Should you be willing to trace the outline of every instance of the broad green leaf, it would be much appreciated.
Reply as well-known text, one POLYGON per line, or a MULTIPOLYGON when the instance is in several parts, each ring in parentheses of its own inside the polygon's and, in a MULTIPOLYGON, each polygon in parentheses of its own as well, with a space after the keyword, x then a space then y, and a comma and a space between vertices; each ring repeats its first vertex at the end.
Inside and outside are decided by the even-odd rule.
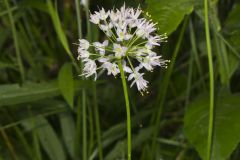
MULTIPOLYGON (((26 84, 20 87, 18 84, 0 85, 0 107, 2 106, 19 104, 22 103, 31 102, 39 100, 56 96, 60 95, 61 93, 57 83, 54 81, 47 83, 34 83, 26 84)), ((74 90, 76 92, 80 90, 83 88, 83 84, 79 81, 75 81, 74 90)), ((89 83, 87 81, 84 85, 84 87, 87 87, 89 83)))
MULTIPOLYGON (((239 19, 240 11, 240 3, 236 3, 233 7, 233 8, 229 14, 225 22, 224 26, 224 30, 223 30, 232 46, 236 48, 239 52, 240 50, 240 23, 239 19)), ((238 55, 240 55, 239 53, 238 51, 238 55)))
POLYGON ((72 68, 71 64, 67 63, 65 64, 64 64, 59 73, 58 78, 58 84, 61 92, 64 98, 68 103, 73 110, 74 93, 74 82, 73 77, 72 68))
POLYGON ((43 148, 50 158, 52 160, 65 160, 66 158, 65 151, 64 153, 63 146, 58 138, 56 133, 48 122, 45 118, 41 117, 42 118, 37 118, 35 122, 36 122, 36 131, 39 137, 40 141, 41 144, 43 148))
MULTIPOLYGON (((211 160, 225 160, 228 158, 240 141, 240 124, 238 123, 240 120, 240 95, 233 95, 225 93, 221 93, 216 97, 215 108, 215 113, 213 143, 213 149, 212 156, 211 160)), ((199 154, 203 160, 207 159, 206 158, 206 151, 208 130, 209 108, 209 99, 208 95, 202 95, 193 101, 189 106, 186 112, 184 120, 184 127, 186 135, 189 140, 196 148, 199 154)))
POLYGON ((178 26, 181 22, 186 14, 190 14, 193 10, 194 0, 150 0, 146 0, 147 6, 147 11, 150 13, 151 17, 154 21, 154 22, 158 22, 158 25, 160 33, 167 33, 168 35, 175 31, 178 26))
POLYGON ((233 7, 228 16, 225 22, 225 29, 231 30, 238 29, 240 28, 239 16, 240 12, 240 3, 236 3, 233 7))

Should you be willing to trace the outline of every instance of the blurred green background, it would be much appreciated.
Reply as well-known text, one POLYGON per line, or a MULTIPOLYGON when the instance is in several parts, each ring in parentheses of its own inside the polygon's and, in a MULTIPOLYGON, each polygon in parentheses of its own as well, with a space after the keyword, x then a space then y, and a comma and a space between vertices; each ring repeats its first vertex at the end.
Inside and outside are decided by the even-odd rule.
MULTIPOLYGON (((106 9, 118 8, 125 3, 121 0, 85 0, 89 5, 85 5, 78 0, 0 0, 0 160, 103 160, 121 160, 126 159, 127 150, 126 137, 126 118, 124 98, 120 77, 115 78, 109 77, 104 74, 95 82, 91 79, 83 80, 79 77, 81 65, 77 58, 77 45, 79 37, 87 39, 92 42, 105 39, 104 35, 88 20, 89 12, 93 12, 102 7, 106 9)), ((204 11, 203 0, 129 0, 125 2, 126 6, 135 8, 140 7, 151 15, 154 22, 158 22, 159 34, 167 33, 168 41, 155 50, 165 58, 171 60, 168 69, 158 68, 151 73, 146 73, 146 78, 149 82, 149 93, 142 96, 135 87, 129 88, 129 93, 132 115, 132 160, 191 160, 206 159, 209 109, 209 80, 208 59, 206 45, 204 11)), ((213 59, 214 95, 214 114, 212 160, 240 160, 240 155, 240 70, 239 66, 240 54, 240 0, 209 0, 209 21, 213 59)))

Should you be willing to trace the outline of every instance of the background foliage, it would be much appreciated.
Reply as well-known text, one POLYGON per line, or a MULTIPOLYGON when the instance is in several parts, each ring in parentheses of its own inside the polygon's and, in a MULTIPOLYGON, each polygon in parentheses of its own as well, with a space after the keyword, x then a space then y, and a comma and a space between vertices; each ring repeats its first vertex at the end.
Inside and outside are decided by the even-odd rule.
MULTIPOLYGON (((15 160, 28 159, 44 160, 89 159, 104 159, 108 160, 125 159, 126 155, 126 117, 121 82, 119 76, 115 79, 102 75, 95 83, 91 79, 83 80, 79 76, 81 65, 76 60, 77 47, 74 43, 78 42, 79 37, 86 38, 90 41, 103 40, 103 34, 94 26, 89 23, 88 16, 88 8, 92 12, 102 7, 108 9, 121 7, 124 1, 120 0, 89 0, 89 6, 80 5, 79 0, 37 0, 0 0, 0 138, 0 159, 6 160, 11 159, 15 160)), ((168 33, 168 43, 164 43, 156 51, 166 59, 171 59, 168 69, 157 69, 152 73, 147 74, 147 78, 150 82, 149 94, 141 96, 135 87, 129 88, 132 111, 133 143, 133 159, 139 160, 162 159, 191 160, 204 159, 206 155, 209 109, 209 76, 205 35, 203 1, 199 0, 128 0, 125 5, 135 7, 139 6, 151 15, 154 21, 158 22, 159 33, 168 33)), ((239 66, 240 54, 240 0, 209 0, 209 14, 211 38, 211 44, 213 52, 215 92, 215 110, 214 119, 212 160, 240 160, 240 123, 240 70, 239 66)))

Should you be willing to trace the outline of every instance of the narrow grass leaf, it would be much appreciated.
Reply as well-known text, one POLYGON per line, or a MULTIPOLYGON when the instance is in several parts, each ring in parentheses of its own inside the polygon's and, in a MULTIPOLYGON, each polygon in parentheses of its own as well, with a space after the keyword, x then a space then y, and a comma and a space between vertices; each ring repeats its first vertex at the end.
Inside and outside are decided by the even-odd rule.
POLYGON ((68 152, 72 159, 74 158, 74 144, 75 130, 75 126, 74 121, 70 113, 62 113, 61 115, 60 113, 59 119, 60 117, 60 122, 61 126, 62 134, 65 146, 66 146, 68 152))
POLYGON ((63 146, 58 138, 56 133, 48 122, 45 118, 41 117, 36 119, 36 125, 38 126, 36 129, 37 133, 39 136, 40 142, 43 148, 46 152, 51 160, 66 160, 66 156, 64 150, 63 151, 63 146))
POLYGON ((54 9, 53 5, 51 1, 52 0, 47 0, 47 4, 48 10, 50 15, 56 32, 59 39, 63 46, 65 50, 69 56, 73 64, 78 72, 80 72, 79 66, 77 64, 71 52, 70 48, 68 44, 67 38, 62 28, 60 20, 57 12, 56 9, 54 9))
POLYGON ((58 37, 67 53, 71 56, 72 56, 71 53, 67 40, 66 36, 61 26, 61 23, 57 12, 54 8, 52 2, 49 0, 47 0, 47 4, 48 10, 50 15, 55 29, 58 37))
MULTIPOLYGON (((34 83, 26 84, 20 87, 18 84, 4 85, 0 85, 0 107, 8 105, 20 104, 21 103, 31 102, 43 99, 57 96, 61 94, 60 90, 56 81, 51 81, 53 82, 43 83, 34 83)), ((75 81, 74 83, 75 83, 74 91, 77 92, 81 90, 83 86, 79 81, 75 81)), ((88 86, 90 82, 86 82, 85 84, 84 82, 84 86, 88 86)))

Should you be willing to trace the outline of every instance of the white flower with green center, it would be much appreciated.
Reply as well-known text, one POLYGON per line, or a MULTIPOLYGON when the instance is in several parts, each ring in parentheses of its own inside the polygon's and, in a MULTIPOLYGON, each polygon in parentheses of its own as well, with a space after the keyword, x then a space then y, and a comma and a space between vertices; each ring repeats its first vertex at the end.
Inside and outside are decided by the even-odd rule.
POLYGON ((123 30, 119 29, 117 31, 117 37, 118 35, 117 41, 130 40, 128 39, 132 38, 132 35, 127 33, 126 29, 123 30))
POLYGON ((122 70, 126 75, 128 77, 128 81, 132 81, 131 86, 136 85, 138 90, 141 92, 147 91, 148 84, 149 82, 143 78, 144 74, 144 70, 147 71, 153 71, 154 68, 158 66, 163 67, 167 67, 168 60, 163 60, 160 55, 153 51, 154 47, 160 46, 160 43, 166 41, 166 35, 159 35, 155 33, 157 24, 154 23, 143 15, 143 11, 139 8, 136 9, 132 8, 128 8, 124 5, 119 9, 115 9, 106 11, 102 8, 99 12, 95 12, 90 15, 90 21, 98 26, 103 32, 106 36, 107 40, 103 42, 95 42, 91 44, 86 40, 83 39, 79 40, 78 59, 81 59, 84 65, 83 70, 83 76, 88 77, 95 75, 95 80, 97 76, 97 70, 106 70, 108 75, 113 75, 114 77, 121 73, 121 67, 122 65, 122 70), (139 73, 140 68, 142 73, 139 73))
POLYGON ((119 44, 113 44, 113 49, 114 47, 113 51, 115 52, 115 56, 118 58, 120 58, 124 56, 125 56, 127 49, 127 47, 122 46, 119 44))

